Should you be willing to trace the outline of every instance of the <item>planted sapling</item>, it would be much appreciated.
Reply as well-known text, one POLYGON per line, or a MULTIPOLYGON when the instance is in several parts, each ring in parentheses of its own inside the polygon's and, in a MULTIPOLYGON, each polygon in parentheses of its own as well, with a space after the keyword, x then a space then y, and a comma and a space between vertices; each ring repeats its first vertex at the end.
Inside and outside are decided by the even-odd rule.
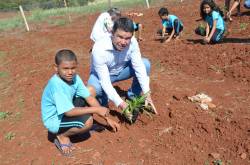
POLYGON ((147 93, 141 96, 135 97, 134 99, 130 100, 126 100, 127 105, 128 104, 127 108, 125 108, 122 112, 122 113, 126 118, 129 122, 131 124, 135 122, 140 112, 141 113, 145 113, 149 116, 151 117, 151 113, 153 113, 152 107, 150 105, 146 106, 145 107, 145 102, 147 97, 147 93))

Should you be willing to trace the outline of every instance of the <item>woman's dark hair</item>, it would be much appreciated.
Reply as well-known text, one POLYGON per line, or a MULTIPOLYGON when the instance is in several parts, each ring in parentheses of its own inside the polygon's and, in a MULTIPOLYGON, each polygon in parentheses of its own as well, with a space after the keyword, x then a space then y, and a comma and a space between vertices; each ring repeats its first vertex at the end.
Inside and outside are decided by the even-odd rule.
POLYGON ((121 12, 118 8, 112 7, 114 8, 110 8, 107 12, 108 12, 110 16, 114 16, 119 17, 121 16, 121 12))
POLYGON ((63 61, 76 61, 77 63, 77 58, 74 52, 68 49, 62 49, 60 50, 56 53, 55 60, 56 65, 60 65, 62 62, 63 61))
POLYGON ((201 2, 200 9, 200 15, 204 21, 205 19, 207 14, 205 12, 204 14, 203 7, 203 6, 207 4, 208 5, 209 5, 212 10, 212 11, 216 11, 220 13, 219 14, 223 17, 224 15, 221 9, 217 6, 213 0, 204 0, 201 2))
POLYGON ((126 32, 129 32, 134 33, 134 28, 133 21, 130 19, 126 17, 121 17, 115 21, 113 27, 113 32, 114 34, 117 30, 118 29, 122 30, 126 32))
POLYGON ((158 11, 158 15, 161 16, 168 15, 169 13, 167 8, 163 7, 158 11))

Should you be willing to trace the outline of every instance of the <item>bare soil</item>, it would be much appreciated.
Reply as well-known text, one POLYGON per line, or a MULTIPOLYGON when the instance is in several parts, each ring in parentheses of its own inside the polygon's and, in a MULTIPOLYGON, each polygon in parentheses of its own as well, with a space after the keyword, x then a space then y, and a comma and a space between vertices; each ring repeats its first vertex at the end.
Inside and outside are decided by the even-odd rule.
MULTIPOLYGON (((151 119, 144 114, 139 117, 135 124, 131 125, 125 123, 120 115, 120 111, 111 104, 112 119, 121 122, 121 131, 113 133, 107 129, 101 132, 92 132, 88 135, 73 138, 76 148, 73 157, 63 157, 49 139, 47 130, 42 126, 40 104, 42 90, 53 73, 53 64, 55 52, 62 48, 69 48, 76 52, 79 62, 79 73, 85 83, 88 79, 90 59, 89 50, 92 44, 89 38, 92 27, 99 13, 93 15, 77 17, 70 25, 52 27, 45 24, 34 27, 30 33, 19 30, 11 32, 2 32, 0 40, 1 61, 0 68, 0 108, 2 112, 9 112, 8 116, 0 121, 0 164, 30 164, 34 165, 57 164, 131 165, 175 165, 186 164, 190 165, 213 164, 221 162, 225 165, 245 165, 250 164, 250 28, 249 19, 250 11, 242 8, 243 16, 239 17, 233 17, 234 21, 227 25, 229 32, 223 43, 215 45, 200 45, 200 37, 194 34, 194 29, 199 23, 199 3, 188 0, 181 3, 172 1, 163 3, 172 13, 178 16, 184 22, 184 31, 179 41, 172 41, 168 43, 161 43, 155 39, 155 33, 161 26, 157 13, 160 7, 153 7, 149 9, 141 8, 130 10, 134 12, 142 12, 144 16, 133 18, 138 22, 142 23, 144 27, 143 33, 144 41, 140 42, 140 46, 143 56, 149 58, 152 64, 151 81, 152 95, 159 114, 151 119), (196 104, 189 101, 186 97, 194 95, 202 91, 212 98, 216 108, 207 110, 203 110, 196 104)), ((116 84, 122 93, 129 88, 128 81, 116 84)), ((222 6, 223 2, 218 2, 222 6)))

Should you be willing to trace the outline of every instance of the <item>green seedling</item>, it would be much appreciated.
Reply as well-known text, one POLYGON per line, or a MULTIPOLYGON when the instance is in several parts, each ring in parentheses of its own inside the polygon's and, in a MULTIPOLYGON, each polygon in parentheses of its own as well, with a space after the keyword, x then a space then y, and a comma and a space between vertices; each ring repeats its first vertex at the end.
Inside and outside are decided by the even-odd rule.
POLYGON ((7 118, 8 117, 10 117, 8 116, 12 113, 8 112, 0 112, 0 120, 3 120, 7 118))
POLYGON ((15 138, 15 133, 11 132, 8 132, 4 137, 5 139, 10 141, 11 140, 15 138))
POLYGON ((195 33, 199 35, 204 36, 206 35, 206 28, 204 24, 200 24, 195 30, 195 33))
POLYGON ((129 122, 131 124, 135 122, 137 117, 138 117, 139 113, 145 113, 149 116, 152 117, 151 114, 153 111, 151 106, 145 106, 146 96, 147 98, 147 93, 145 94, 137 97, 131 100, 126 100, 127 105, 128 104, 127 108, 122 111, 122 113, 126 118, 129 122))
POLYGON ((213 165, 223 165, 223 164, 222 160, 215 160, 214 162, 213 160, 213 165))
POLYGON ((241 31, 242 30, 246 30, 248 25, 247 23, 241 23, 240 26, 241 31))

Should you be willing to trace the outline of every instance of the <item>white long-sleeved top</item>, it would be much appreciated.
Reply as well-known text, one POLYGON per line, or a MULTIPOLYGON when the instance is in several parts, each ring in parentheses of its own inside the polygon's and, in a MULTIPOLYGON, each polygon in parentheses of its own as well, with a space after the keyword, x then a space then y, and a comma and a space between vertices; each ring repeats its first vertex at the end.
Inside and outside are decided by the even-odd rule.
POLYGON ((131 42, 128 47, 121 51, 117 51, 113 46, 111 37, 106 37, 97 41, 94 45, 92 51, 91 72, 97 73, 101 85, 104 91, 107 95, 110 100, 114 102, 116 106, 119 106, 123 101, 116 91, 112 85, 110 78, 110 75, 118 75, 127 65, 128 61, 131 61, 132 66, 135 71, 136 76, 144 94, 150 90, 149 85, 149 78, 146 72, 146 69, 141 57, 141 55, 137 40, 132 36, 131 42))
POLYGON ((111 31, 113 26, 113 22, 109 13, 107 12, 105 12, 101 14, 100 15, 97 19, 93 27, 90 37, 90 39, 94 41, 95 42, 100 39, 102 39, 102 38, 107 36, 111 36, 111 32, 109 31, 111 31))

